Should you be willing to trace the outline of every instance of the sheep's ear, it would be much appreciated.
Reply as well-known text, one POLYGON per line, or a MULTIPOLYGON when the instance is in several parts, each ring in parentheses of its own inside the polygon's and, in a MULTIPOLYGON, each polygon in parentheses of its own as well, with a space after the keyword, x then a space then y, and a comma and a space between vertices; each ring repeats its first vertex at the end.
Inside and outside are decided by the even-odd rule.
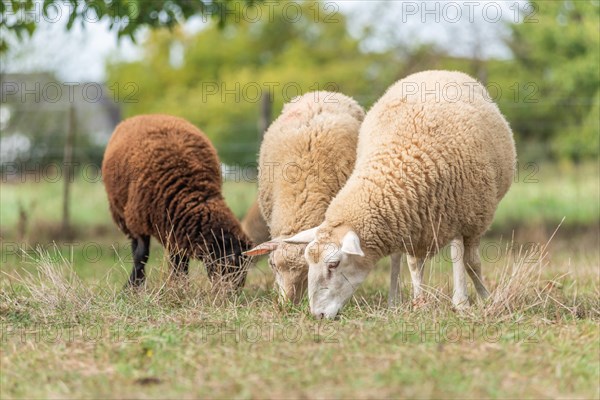
POLYGON ((242 253, 243 255, 252 256, 257 256, 267 254, 277 249, 281 242, 278 238, 277 240, 272 240, 258 245, 252 249, 242 253))
POLYGON ((361 248, 360 244, 360 240, 358 236, 354 231, 350 230, 350 231, 346 233, 342 241, 341 251, 347 254, 353 255, 357 255, 363 257, 364 257, 364 253, 361 248))
POLYGON ((302 244, 309 243, 315 239, 316 237, 316 233, 319 227, 315 227, 301 232, 289 238, 282 240, 287 243, 302 244))

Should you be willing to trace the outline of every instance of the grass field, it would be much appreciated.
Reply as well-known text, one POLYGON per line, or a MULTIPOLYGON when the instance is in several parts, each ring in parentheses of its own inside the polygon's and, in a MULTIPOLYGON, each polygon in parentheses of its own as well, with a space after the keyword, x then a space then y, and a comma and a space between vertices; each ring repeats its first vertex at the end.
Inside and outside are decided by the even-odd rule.
MULTIPOLYGON (((279 303, 272 289, 273 277, 262 259, 250 272, 248 282, 241 294, 226 298, 212 295, 201 265, 193 262, 189 283, 171 282, 162 251, 154 241, 151 248, 149 283, 145 291, 134 293, 120 290, 131 266, 127 241, 111 224, 101 183, 76 182, 73 188, 75 240, 60 240, 56 232, 60 215, 60 184, 42 183, 6 184, 0 185, 2 252, 2 272, 0 286, 0 398, 313 398, 349 397, 358 398, 411 397, 432 398, 600 398, 600 266, 598 248, 599 193, 597 165, 587 165, 577 168, 543 166, 533 175, 521 175, 501 205, 494 225, 481 248, 484 274, 493 293, 487 303, 475 303, 468 311, 457 313, 451 308, 451 269, 444 250, 427 264, 427 301, 411 304, 408 271, 402 271, 404 303, 393 309, 387 309, 388 261, 384 260, 351 300, 338 321, 326 322, 311 319, 306 302, 297 307, 279 303), (564 222, 546 247, 562 218, 564 222), (26 217, 18 217, 19 203, 26 217)), ((226 183, 226 199, 239 217, 256 196, 254 183, 226 183)))
MULTIPOLYGON (((593 163, 576 166, 568 165, 560 167, 549 164, 529 164, 525 163, 518 166, 512 187, 499 206, 490 234, 509 233, 517 227, 545 227, 553 230, 564 217, 563 228, 573 228, 586 227, 600 219, 600 189, 598 165, 593 163)), ((44 237, 45 229, 60 222, 62 195, 62 182, 51 182, 38 177, 37 181, 28 181, 24 183, 0 184, 0 219, 2 223, 1 236, 6 239, 14 239, 19 221, 18 209, 22 208, 27 215, 29 222, 29 241, 47 241, 53 237, 44 237)), ((101 233, 107 230, 112 230, 110 237, 114 235, 114 227, 107 208, 106 197, 102 183, 97 179, 86 180, 79 177, 73 186, 73 203, 71 217, 75 226, 81 229, 102 228, 101 233)), ((223 189, 228 203, 236 215, 241 218, 256 197, 257 188, 255 182, 238 182, 226 181, 223 189)))

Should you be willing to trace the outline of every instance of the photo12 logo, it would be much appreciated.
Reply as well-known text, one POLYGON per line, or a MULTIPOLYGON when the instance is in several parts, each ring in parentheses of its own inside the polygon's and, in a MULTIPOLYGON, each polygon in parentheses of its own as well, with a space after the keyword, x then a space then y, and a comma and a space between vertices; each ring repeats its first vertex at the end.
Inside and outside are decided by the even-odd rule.
POLYGON ((204 322, 200 328, 200 341, 203 343, 227 343, 231 342, 238 343, 242 342, 246 343, 269 342, 282 342, 294 343, 307 340, 319 343, 338 343, 338 338, 336 337, 338 326, 334 324, 317 324, 309 325, 291 321, 282 323, 275 322, 267 323, 252 322, 230 324, 223 322, 204 322))
POLYGON ((401 343, 411 343, 415 342, 420 343, 430 342, 439 343, 450 343, 467 342, 472 343, 476 341, 482 340, 488 343, 497 343, 501 341, 528 343, 539 343, 538 326, 532 323, 524 324, 515 323, 510 325, 502 324, 486 324, 472 323, 460 321, 452 321, 441 323, 437 322, 432 324, 423 322, 421 323, 401 322, 398 326, 398 330, 395 336, 401 343))
POLYGON ((424 23, 455 23, 464 22, 473 23, 478 20, 482 20, 488 23, 497 23, 504 20, 516 23, 536 23, 540 21, 535 17, 540 7, 534 2, 469 1, 402 1, 401 6, 402 11, 401 18, 401 23, 407 23, 415 20, 424 23))
POLYGON ((114 82, 108 87, 96 82, 77 82, 73 81, 58 83, 60 82, 43 82, 37 81, 31 82, 7 80, 6 79, 1 82, 1 100, 3 104, 48 103, 52 104, 59 103, 66 103, 73 104, 79 101, 87 103, 97 103, 107 99, 111 99, 116 103, 138 103, 139 86, 134 82, 124 82, 126 83, 114 82))
POLYGON ((95 323, 84 324, 62 323, 7 324, 3 322, 0 326, 0 343, 7 343, 11 341, 15 341, 22 344, 29 343, 40 343, 51 344, 81 342, 94 343, 106 341, 114 343, 133 343, 138 342, 139 334, 135 329, 128 325, 95 323))

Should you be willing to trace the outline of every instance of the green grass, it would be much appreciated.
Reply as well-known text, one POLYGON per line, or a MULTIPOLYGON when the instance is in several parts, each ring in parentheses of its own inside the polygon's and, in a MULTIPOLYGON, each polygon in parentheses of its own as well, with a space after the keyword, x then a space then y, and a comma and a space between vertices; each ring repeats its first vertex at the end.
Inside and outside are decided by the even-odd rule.
MULTIPOLYGON (((590 163, 580 166, 542 164, 538 167, 526 164, 520 165, 512 187, 499 205, 491 232, 508 234, 517 228, 542 226, 554 229, 564 218, 563 229, 577 229, 583 227, 597 227, 600 219, 600 185, 598 165, 590 163)), ((27 218, 25 236, 30 242, 49 241, 55 238, 62 211, 62 182, 41 181, 16 184, 0 184, 0 207, 1 237, 11 240, 17 236, 19 220, 19 209, 23 209, 27 218)), ((109 213, 103 186, 100 181, 88 182, 79 177, 72 186, 71 220, 81 235, 86 234, 96 237, 108 231, 114 236, 115 230, 109 213)), ((224 194, 229 205, 238 218, 242 218, 256 197, 257 189, 255 182, 229 182, 224 183, 224 194)))
POLYGON ((506 232, 521 226, 536 226, 543 225, 555 228, 564 218, 563 228, 574 228, 589 225, 597 226, 600 219, 600 190, 599 167, 597 163, 590 163, 579 166, 543 164, 539 165, 525 163, 519 164, 514 182, 506 196, 499 205, 492 228, 506 232))
MULTIPOLYGON (((60 219, 60 184, 1 184, 0 189, 0 212, 2 240, 0 286, 0 398, 387 398, 600 398, 600 286, 598 244, 598 182, 596 165, 587 165, 569 171, 568 167, 541 166, 536 183, 517 181, 501 205, 491 233, 482 244, 483 271, 494 298, 484 304, 476 303, 467 312, 455 313, 450 303, 452 281, 450 264, 443 253, 431 260, 425 273, 429 292, 426 303, 411 304, 409 274, 404 267, 402 291, 405 300, 398 308, 387 309, 388 261, 384 259, 350 301, 338 321, 317 321, 309 316, 307 301, 296 307, 280 303, 272 288, 274 279, 263 259, 250 271, 246 287, 239 295, 213 296, 200 262, 192 262, 189 283, 170 282, 163 250, 152 241, 148 288, 136 293, 121 290, 131 267, 130 252, 126 238, 111 224, 102 184, 77 181, 73 188, 73 220, 78 236, 72 241, 59 240, 55 230, 60 219), (564 216, 565 221, 540 259, 540 253, 518 255, 518 248, 547 243, 552 232, 564 216), (18 238, 18 202, 24 203, 28 220, 24 238, 18 238), (38 242, 43 245, 38 252, 30 248, 38 242), (498 239, 500 232, 515 232, 498 239)), ((227 201, 239 218, 256 197, 255 184, 227 182, 224 189, 227 201)))
MULTIPOLYGON (((167 267, 157 260, 147 289, 135 294, 119 290, 126 275, 108 263, 93 265, 107 274, 102 279, 82 278, 69 264, 55 255, 38 254, 31 275, 18 268, 6 270, 0 288, 2 370, 0 390, 1 398, 189 398, 378 397, 469 398, 598 398, 600 321, 597 265, 580 265, 581 282, 555 277, 564 273, 562 263, 508 261, 509 256, 483 266, 495 297, 486 304, 476 304, 463 314, 454 312, 447 298, 450 294, 448 262, 434 259, 426 274, 432 295, 419 309, 407 301, 395 309, 387 309, 387 262, 382 262, 345 309, 339 321, 320 322, 309 317, 306 302, 297 307, 280 304, 271 288, 273 279, 262 263, 251 271, 247 285, 240 295, 225 297, 212 296, 202 269, 194 267, 187 285, 165 279, 167 267)), ((408 283, 402 286, 405 299, 411 294, 408 283)))
MULTIPOLYGON (((53 182, 43 181, 12 184, 0 184, 0 220, 2 224, 2 237, 14 239, 19 221, 19 210, 23 209, 28 217, 27 231, 35 238, 39 238, 40 233, 35 231, 42 227, 42 235, 44 227, 55 227, 60 223, 62 215, 62 200, 63 182, 53 182)), ((79 178, 73 183, 71 195, 72 201, 70 219, 76 227, 84 228, 102 227, 113 228, 113 223, 108 208, 106 195, 102 182, 92 182, 79 178)), ((223 191, 228 203, 238 218, 242 218, 256 197, 257 188, 255 183, 247 182, 225 182, 223 191)))

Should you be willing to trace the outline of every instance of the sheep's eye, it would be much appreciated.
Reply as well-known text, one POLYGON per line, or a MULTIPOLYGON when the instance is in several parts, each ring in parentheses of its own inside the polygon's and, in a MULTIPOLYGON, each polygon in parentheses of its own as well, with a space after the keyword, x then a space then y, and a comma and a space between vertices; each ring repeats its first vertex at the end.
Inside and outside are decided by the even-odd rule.
POLYGON ((327 263, 328 270, 332 270, 337 268, 339 266, 340 262, 339 259, 338 261, 334 261, 330 262, 327 263))

